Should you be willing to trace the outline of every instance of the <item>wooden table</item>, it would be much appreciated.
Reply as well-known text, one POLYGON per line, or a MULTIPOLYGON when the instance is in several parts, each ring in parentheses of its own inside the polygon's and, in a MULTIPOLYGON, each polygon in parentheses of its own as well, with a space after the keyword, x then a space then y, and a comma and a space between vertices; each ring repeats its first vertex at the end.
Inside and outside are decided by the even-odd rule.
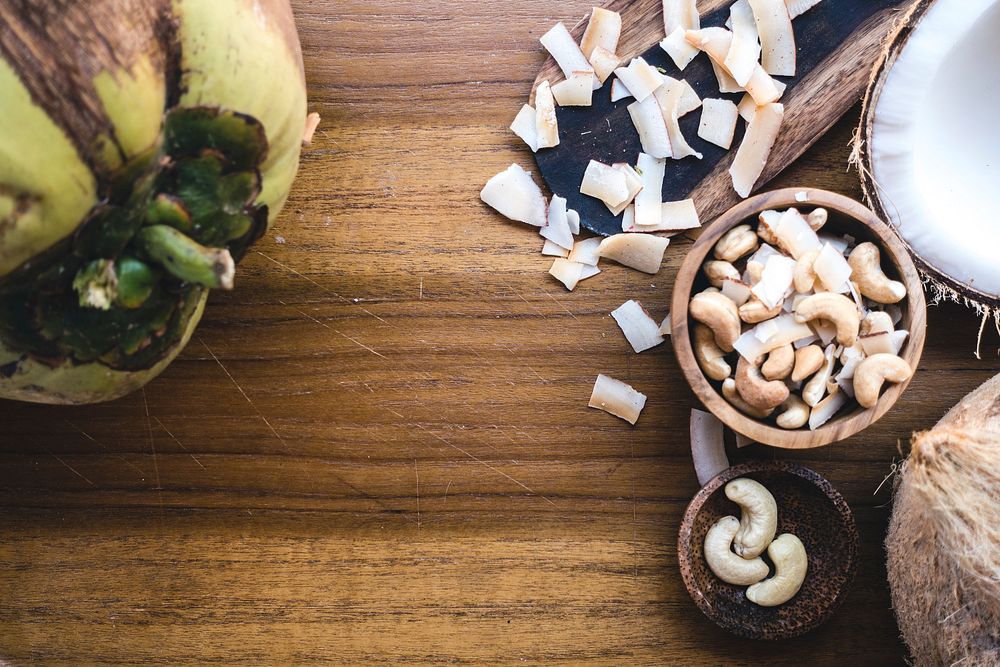
MULTIPOLYGON (((924 366, 894 412, 859 437, 818 451, 789 454, 754 445, 733 457, 793 458, 828 477, 853 504, 863 539, 861 568, 847 602, 827 625, 807 637, 777 644, 735 640, 707 621, 689 599, 678 574, 675 549, 679 517, 697 487, 689 456, 688 415, 694 403, 667 344, 638 357, 629 350, 608 312, 630 297, 663 315, 685 242, 668 250, 668 266, 652 278, 612 265, 569 295, 549 277, 537 235, 490 212, 477 199, 483 181, 513 161, 530 166, 530 155, 506 129, 543 59, 536 38, 557 20, 576 22, 591 2, 300 1, 296 3, 312 103, 324 118, 284 215, 240 267, 236 292, 214 295, 206 318, 183 357, 144 391, 107 405, 63 409, 0 402, 0 656, 14 664, 283 664, 317 662, 603 663, 888 665, 903 659, 884 579, 882 541, 891 505, 889 475, 912 430, 928 427, 954 402, 998 370, 996 333, 987 328, 981 362, 973 356, 979 319, 955 304, 933 308, 924 366), (585 406, 599 371, 627 380, 651 397, 636 429, 585 406)), ((859 196, 856 175, 845 168, 855 111, 778 182, 817 185, 859 196)))

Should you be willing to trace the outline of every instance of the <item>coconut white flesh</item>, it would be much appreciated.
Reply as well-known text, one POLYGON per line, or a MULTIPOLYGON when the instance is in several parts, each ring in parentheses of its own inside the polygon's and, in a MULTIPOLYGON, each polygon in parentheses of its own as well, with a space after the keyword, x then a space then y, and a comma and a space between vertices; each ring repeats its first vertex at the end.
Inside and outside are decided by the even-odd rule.
POLYGON ((699 137, 722 148, 727 150, 731 147, 735 132, 738 115, 738 108, 731 100, 706 98, 702 103, 702 112, 698 133, 699 137))
POLYGON ((690 437, 692 458, 699 484, 703 486, 718 474, 728 469, 730 465, 725 451, 722 422, 712 414, 704 411, 692 409, 690 419, 690 437))
POLYGON ((521 109, 510 126, 511 130, 527 144, 530 149, 535 153, 538 149, 538 138, 536 124, 536 111, 534 107, 526 104, 521 109))
POLYGON ((303 131, 301 142, 303 146, 309 146, 312 142, 316 131, 321 121, 320 115, 316 112, 310 112, 307 115, 303 131))
POLYGON ((628 207, 643 188, 642 176, 630 165, 623 163, 616 163, 611 167, 624 173, 626 177, 629 191, 627 199, 617 206, 606 205, 615 217, 620 214, 628 207))
POLYGON ((543 256, 560 257, 564 258, 568 257, 569 251, 557 245, 550 240, 546 239, 543 245, 541 253, 543 256))
POLYGON ((696 151, 688 144, 681 131, 678 121, 679 117, 678 106, 684 91, 684 87, 678 84, 674 85, 663 85, 653 93, 658 104, 666 126, 671 148, 672 158, 677 160, 692 156, 702 159, 702 154, 696 151))
POLYGON ((793 346, 796 350, 800 349, 807 346, 819 341, 819 337, 814 334, 813 335, 794 341, 793 346))
MULTIPOLYGON (((564 24, 559 22, 541 37, 539 41, 556 61, 566 78, 570 78, 575 71, 580 71, 591 69, 590 63, 564 24)), ((600 82, 595 79, 592 83, 594 89, 600 88, 600 82)))
POLYGON ((749 93, 745 93, 743 97, 737 106, 739 114, 748 124, 752 120, 757 108, 756 102, 752 98, 749 93))
POLYGON ((610 313, 621 329, 626 339, 637 354, 664 343, 665 339, 659 332, 659 327, 642 305, 637 300, 629 300, 610 313))
POLYGON ((622 224, 622 231, 628 233, 640 231, 635 224, 635 209, 633 204, 626 208, 623 213, 622 224))
POLYGON ((583 271, 585 265, 562 258, 556 258, 550 268, 549 273, 564 285, 568 291, 572 291, 581 279, 583 271))
POLYGON ((824 399, 811 410, 808 424, 810 430, 815 430, 825 424, 841 410, 848 402, 848 397, 844 391, 836 391, 835 393, 828 396, 824 399))
POLYGON ((753 119, 748 125, 746 133, 742 141, 729 171, 732 178, 734 188, 741 197, 748 197, 764 169, 777 136, 784 114, 784 107, 778 102, 758 107, 753 119))
POLYGON ((830 323, 823 320, 813 320, 810 325, 824 346, 830 345, 836 337, 837 333, 836 327, 830 323))
POLYGON ((624 420, 634 425, 638 419, 645 405, 646 396, 634 389, 628 384, 604 375, 598 375, 592 393, 588 406, 599 409, 624 420))
POLYGON ((743 92, 744 88, 738 84, 723 66, 713 60, 709 60, 717 81, 719 92, 727 94, 743 92))
POLYGON ((670 84, 681 86, 682 92, 677 105, 677 109, 678 117, 682 117, 702 106, 702 101, 692 86, 685 80, 678 80, 668 77, 664 77, 668 79, 668 83, 672 81, 677 83, 670 84))
POLYGON ((651 66, 641 57, 635 57, 627 67, 619 67, 613 71, 637 101, 641 102, 648 98, 654 91, 663 84, 663 77, 656 69, 651 66))
POLYGON ((823 247, 816 232, 811 228, 806 220, 796 208, 790 208, 782 214, 773 230, 781 245, 796 259, 814 250, 819 250, 823 247))
POLYGON ((804 191, 801 191, 796 193, 794 197, 796 201, 801 203, 808 202, 809 198, 808 192, 804 191))
POLYGON ((604 48, 599 46, 593 50, 589 58, 591 64, 594 71, 595 75, 602 84, 608 79, 620 63, 620 59, 615 53, 611 52, 604 48))
POLYGON ((844 237, 820 233, 822 234, 818 234, 818 238, 821 244, 831 244, 836 250, 842 254, 846 254, 849 246, 848 242, 844 237))
POLYGON ((862 336, 858 339, 865 355, 870 356, 881 353, 890 354, 894 354, 890 334, 883 332, 862 336))
POLYGON ((730 7, 730 24, 733 36, 730 47, 723 64, 737 83, 742 86, 746 85, 758 63, 761 54, 757 26, 755 22, 754 15, 748 0, 739 0, 730 7))
POLYGON ((889 334, 892 354, 899 355, 905 343, 909 336, 909 332, 906 330, 897 330, 889 334))
POLYGON ((827 243, 822 248, 813 265, 813 270, 825 288, 830 291, 841 293, 850 290, 849 281, 853 271, 841 252, 834 248, 831 244, 827 243))
POLYGON ((768 320, 758 324, 754 330, 755 337, 762 343, 767 343, 769 339, 779 333, 779 326, 772 320, 768 320))
POLYGON ((683 71, 698 54, 699 50, 688 43, 685 38, 686 28, 679 27, 659 42, 659 46, 667 53, 679 70, 683 71))
POLYGON ((662 0, 662 10, 665 30, 664 34, 669 35, 678 28, 696 30, 700 28, 700 16, 697 6, 697 0, 662 0))
MULTIPOLYGON (((724 63, 732 42, 732 33, 722 28, 712 27, 694 31, 688 31, 685 36, 688 42, 705 52, 715 64, 732 77, 724 63)), ((758 105, 763 105, 775 102, 780 98, 782 90, 777 83, 759 64, 755 64, 753 72, 743 87, 736 84, 737 90, 722 90, 720 86, 720 92, 738 92, 744 89, 750 94, 758 105)))
POLYGON ((587 27, 581 40, 580 47, 584 56, 590 59, 595 49, 601 47, 612 54, 616 53, 622 27, 622 20, 619 13, 611 11, 598 7, 593 7, 587 27))
POLYGON ((666 125, 657 100, 651 95, 641 102, 634 102, 628 106, 628 111, 639 136, 643 151, 653 157, 661 159, 671 157, 672 149, 666 125))
POLYGON ((813 332, 807 325, 796 322, 794 316, 790 314, 782 314, 764 324, 771 323, 765 328, 774 332, 763 342, 757 335, 756 329, 759 325, 744 332, 736 342, 734 347, 743 357, 752 362, 774 349, 799 340, 813 336, 813 332))
POLYGON ((602 272, 598 267, 594 266, 584 265, 581 271, 580 281, 590 278, 602 272))
POLYGON ((785 0, 785 2, 790 18, 794 19, 820 3, 822 0, 785 0))
POLYGON ((642 179, 642 189, 635 198, 634 223, 637 227, 653 226, 661 223, 662 213, 661 207, 662 199, 662 188, 665 171, 665 160, 656 158, 644 153, 639 153, 637 160, 637 167, 642 179))
POLYGON ((1000 133, 997 129, 1000 94, 997 67, 1000 62, 1000 40, 996 37, 1000 21, 1000 3, 995 0, 938 0, 931 5, 908 38, 887 76, 874 108, 870 143, 872 177, 891 223, 924 262, 954 281, 1000 300, 1000 263, 996 260, 1000 241, 1000 224, 984 220, 984 213, 995 207, 992 198, 1000 181, 1000 133))
POLYGON ((575 262, 591 266, 597 266, 600 258, 600 246, 602 239, 598 237, 593 237, 576 242, 568 257, 569 260, 575 262))
POLYGON ((796 45, 790 15, 784 0, 748 0, 756 23, 761 45, 761 65, 768 74, 780 76, 794 76, 796 68, 796 45))
POLYGON ((585 172, 580 188, 581 194, 592 196, 601 200, 610 206, 615 206, 625 201, 629 194, 628 182, 625 173, 610 166, 591 159, 585 172))
POLYGON ((545 80, 537 87, 535 97, 536 119, 536 138, 538 149, 558 146, 559 142, 558 125, 555 110, 555 102, 549 81, 545 80))
POLYGON ((608 237, 601 241, 599 249, 600 257, 610 259, 625 266, 650 274, 656 274, 659 270, 666 249, 669 244, 669 239, 657 236, 642 234, 626 234, 622 233, 608 237))
POLYGON ((638 225, 639 231, 649 232, 658 231, 680 231, 698 228, 701 224, 693 199, 687 199, 670 202, 662 202, 660 206, 661 216, 659 222, 654 225, 638 225))
POLYGON ((555 195, 550 199, 548 214, 548 224, 540 230, 540 235, 568 251, 574 247, 574 240, 569 226, 567 212, 567 199, 555 195))
POLYGON ((621 80, 616 77, 612 82, 611 90, 610 93, 612 102, 616 102, 622 99, 625 99, 632 96, 632 94, 621 80))
POLYGON ((577 235, 580 233, 580 216, 578 212, 572 209, 567 209, 567 220, 572 234, 577 235))
POLYGON ((721 292, 726 297, 731 299, 738 307, 746 303, 750 298, 752 294, 750 286, 740 280, 735 280, 727 278, 723 280, 721 292))
POLYGON ((660 325, 658 331, 663 336, 670 336, 672 329, 672 318, 669 312, 660 325))
POLYGON ((594 73, 593 68, 579 71, 574 71, 570 77, 552 86, 552 93, 555 100, 560 106, 591 106, 592 102, 594 73))
POLYGON ((492 177, 486 184, 480 194, 482 201, 509 219, 540 227, 547 225, 546 203, 542 193, 529 174, 517 164, 512 164, 508 169, 492 177))

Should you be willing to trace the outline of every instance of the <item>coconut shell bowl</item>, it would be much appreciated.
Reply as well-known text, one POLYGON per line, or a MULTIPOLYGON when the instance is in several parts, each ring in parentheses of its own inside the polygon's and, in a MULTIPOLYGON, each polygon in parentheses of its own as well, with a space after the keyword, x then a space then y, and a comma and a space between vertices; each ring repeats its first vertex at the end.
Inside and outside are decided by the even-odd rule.
POLYGON ((920 277, 905 247, 888 225, 862 204, 839 194, 812 188, 787 188, 757 195, 738 204, 707 226, 689 252, 675 279, 672 303, 672 342, 681 370, 695 394, 707 409, 733 430, 757 442, 780 448, 799 449, 819 447, 848 438, 860 432, 888 412, 907 389, 908 382, 886 386, 876 406, 867 410, 852 401, 826 423, 814 430, 805 427, 795 430, 783 430, 771 420, 761 420, 745 415, 727 402, 720 392, 720 383, 709 381, 699 366, 693 352, 687 305, 693 295, 707 288, 709 284, 701 269, 719 239, 728 231, 740 224, 755 224, 761 211, 797 207, 805 214, 817 207, 827 208, 830 216, 822 231, 840 235, 851 235, 859 242, 870 241, 880 248, 883 269, 889 277, 902 282, 907 287, 907 296, 899 305, 903 316, 896 328, 911 332, 899 353, 916 373, 925 341, 926 303, 920 277))
MULTIPOLYGON (((828 481, 812 470, 791 463, 762 461, 745 463, 728 469, 709 481, 690 502, 683 517, 678 540, 678 557, 681 574, 690 595, 701 611, 717 625, 738 636, 750 639, 777 640, 799 636, 816 628, 828 619, 844 599, 857 569, 859 537, 853 516, 846 502, 828 481), (774 497, 778 507, 777 534, 792 533, 802 541, 808 557, 807 573, 799 592, 784 604, 773 607, 758 606, 746 598, 746 587, 724 583, 707 568, 702 545, 709 528, 725 515, 740 516, 740 508, 726 497, 723 487, 735 478, 750 478, 764 485, 774 497)), ((774 574, 774 569, 765 553, 764 557, 774 574)))

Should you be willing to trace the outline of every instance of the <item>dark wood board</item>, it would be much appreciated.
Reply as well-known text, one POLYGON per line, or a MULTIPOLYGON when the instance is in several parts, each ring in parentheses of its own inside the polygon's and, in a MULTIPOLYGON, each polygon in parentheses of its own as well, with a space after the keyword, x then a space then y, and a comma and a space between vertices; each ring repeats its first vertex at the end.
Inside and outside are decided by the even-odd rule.
MULTIPOLYGON (((793 21, 797 46, 797 72, 795 77, 776 77, 788 86, 781 100, 787 107, 781 135, 756 189, 793 161, 861 97, 871 68, 900 8, 909 4, 910 0, 826 0, 793 21)), ((583 174, 591 158, 609 164, 622 161, 634 164, 642 146, 627 109, 633 98, 610 102, 611 76, 602 88, 594 93, 592 107, 557 107, 560 146, 537 152, 536 162, 551 191, 569 199, 569 207, 579 211, 584 227, 602 235, 621 233, 621 215, 613 216, 601 201, 578 193, 583 174)), ((693 197, 704 222, 731 206, 738 198, 731 185, 728 168, 746 128, 740 119, 731 150, 725 150, 697 137, 700 109, 681 117, 680 126, 690 145, 705 157, 668 161, 663 190, 664 202, 693 197)), ((666 71, 669 76, 686 79, 703 99, 710 96, 739 102, 743 94, 721 94, 709 60, 702 52, 681 72, 657 43, 663 36, 661 1, 640 0, 630 3, 612 2, 606 6, 622 13, 624 25, 639 21, 642 30, 624 31, 619 51, 625 65, 638 48, 647 62, 666 71)), ((699 2, 703 27, 724 25, 729 16, 729 2, 699 2)), ((563 78, 554 61, 549 57, 535 84, 547 78, 553 83, 563 78)), ((587 21, 583 21, 573 29, 574 36, 581 36, 587 21)))

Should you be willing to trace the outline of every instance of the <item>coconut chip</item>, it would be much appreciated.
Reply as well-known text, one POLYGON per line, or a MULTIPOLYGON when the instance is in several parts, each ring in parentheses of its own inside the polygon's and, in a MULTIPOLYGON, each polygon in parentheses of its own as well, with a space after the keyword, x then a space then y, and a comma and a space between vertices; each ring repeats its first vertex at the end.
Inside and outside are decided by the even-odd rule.
POLYGON ((533 152, 538 151, 538 137, 536 123, 537 114, 535 108, 526 104, 521 109, 510 126, 511 130, 526 143, 533 152))
MULTIPOLYGON (((591 69, 591 65, 564 24, 560 22, 543 35, 539 40, 544 47, 556 61, 566 78, 570 78, 574 72, 591 69)), ((595 79, 593 83, 593 89, 600 88, 600 82, 595 79)))
POLYGON ((540 230, 540 235, 568 251, 574 247, 574 240, 569 226, 566 206, 567 200, 555 194, 550 201, 548 213, 548 224, 540 230))
POLYGON ((797 209, 791 208, 781 214, 777 222, 773 227, 773 231, 781 246, 796 260, 808 253, 815 250, 821 250, 823 246, 816 233, 797 209))
POLYGON ((541 253, 544 256, 558 257, 567 258, 569 251, 557 245, 550 240, 546 239, 543 245, 541 253))
POLYGON ((616 54, 622 27, 622 20, 619 13, 611 11, 598 7, 593 7, 587 27, 581 40, 580 47, 583 54, 593 65, 592 54, 598 47, 611 54, 616 54))
POLYGON ((626 176, 628 187, 628 195, 627 199, 617 206, 611 206, 606 204, 612 214, 616 216, 622 213, 632 202, 635 198, 643 189, 643 181, 642 177, 632 166, 625 163, 616 163, 611 167, 623 172, 626 176))
POLYGON ((756 327, 748 330, 741 335, 734 345, 735 349, 747 360, 753 362, 772 350, 782 346, 813 335, 812 329, 805 324, 796 322, 793 314, 783 314, 769 321, 768 328, 777 327, 776 331, 763 343, 756 334, 756 327))
POLYGON ((665 121, 657 101, 654 97, 650 96, 641 102, 634 102, 628 106, 628 110, 639 136, 643 151, 653 157, 661 159, 671 157, 672 153, 671 145, 665 121))
POLYGON ((743 92, 744 88, 738 84, 723 66, 713 60, 709 60, 717 81, 717 85, 720 93, 726 94, 743 92))
POLYGON ((702 102, 697 93, 689 83, 685 80, 679 80, 668 77, 664 77, 667 84, 681 86, 682 91, 676 107, 678 117, 682 117, 702 106, 702 102))
POLYGON ((696 30, 700 28, 700 17, 696 0, 663 0, 662 6, 665 34, 669 35, 678 28, 696 30))
POLYGON ((723 64, 737 84, 745 86, 754 72, 761 53, 761 48, 758 42, 758 34, 753 12, 748 0, 739 0, 730 7, 730 16, 733 38, 723 64))
POLYGON ((610 89, 611 102, 616 102, 632 96, 628 88, 617 78, 612 81, 611 91, 610 89))
POLYGON ((840 253, 828 242, 821 249, 813 264, 813 271, 827 289, 834 292, 843 293, 850 290, 849 280, 852 274, 852 269, 841 252, 840 253))
POLYGON ((848 401, 848 397, 846 393, 838 390, 829 395, 812 409, 810 415, 808 423, 810 430, 815 430, 830 420, 848 401))
MULTIPOLYGON (((732 73, 726 69, 724 63, 732 42, 732 33, 722 28, 714 27, 695 31, 689 30, 685 35, 688 42, 705 52, 710 58, 715 63, 732 78, 732 73)), ((781 92, 776 81, 769 76, 759 64, 755 64, 753 71, 745 85, 741 87, 736 83, 738 91, 727 91, 720 88, 720 92, 737 92, 744 89, 750 94, 758 105, 773 103, 780 98, 781 92)))
POLYGON ((307 146, 311 145, 315 132, 321 121, 320 115, 316 112, 310 112, 306 118, 303 134, 301 142, 303 146, 307 146))
POLYGON ((587 279, 601 273, 601 270, 596 266, 584 265, 581 271, 580 281, 587 279))
POLYGON ((682 27, 678 27, 665 38, 659 42, 659 46, 667 53, 679 70, 683 71, 698 54, 699 50, 688 43, 685 38, 686 28, 682 27))
POLYGON ((628 207, 627 207, 623 213, 622 226, 622 231, 628 233, 632 233, 640 231, 635 224, 635 209, 634 203, 628 207))
POLYGON ((625 337, 636 353, 640 353, 664 343, 665 339, 659 332, 659 327, 638 300, 629 300, 610 313, 621 329, 625 337))
POLYGON ((555 107, 555 103, 549 82, 545 80, 538 87, 535 94, 537 147, 542 148, 556 147, 560 142, 555 107))
POLYGON ((614 53, 609 51, 603 47, 597 46, 589 57, 595 75, 602 84, 608 79, 620 63, 620 58, 614 53))
POLYGON ((661 221, 662 188, 665 170, 665 160, 654 158, 649 155, 639 152, 637 164, 642 180, 642 189, 635 198, 634 217, 634 224, 638 227, 658 225, 661 221))
POLYGON ((659 270, 666 249, 669 244, 669 239, 651 235, 639 234, 618 234, 606 238, 601 241, 599 251, 600 257, 610 259, 628 267, 650 274, 656 274, 659 270))
POLYGON ((572 291, 581 279, 585 265, 562 258, 556 258, 548 273, 564 284, 568 291, 572 291))
POLYGON ((678 109, 679 102, 684 92, 684 87, 679 85, 663 85, 653 93, 663 116, 671 146, 672 159, 677 159, 692 156, 702 159, 702 154, 694 150, 686 141, 680 129, 678 121, 679 116, 678 109))
POLYGON ((699 484, 704 485, 713 478, 730 467, 725 449, 722 422, 711 413, 693 409, 690 416, 690 437, 692 458, 699 484))
POLYGON ((663 336, 671 336, 672 328, 672 320, 671 315, 669 312, 660 325, 658 331, 659 334, 663 336))
POLYGON ((748 197, 764 169, 777 136, 784 115, 784 107, 779 102, 758 107, 753 119, 749 124, 746 133, 729 170, 735 191, 742 197, 748 197))
POLYGON ((751 122, 758 106, 749 93, 745 93, 743 97, 740 101, 737 106, 739 114, 747 123, 751 122))
POLYGON ((482 201, 492 207, 507 218, 539 227, 547 225, 546 203, 541 191, 527 172, 517 164, 512 164, 508 169, 492 177, 486 184, 480 194, 482 201))
POLYGON ((567 221, 569 225, 571 233, 577 236, 580 232, 580 217, 578 212, 572 209, 567 209, 567 221))
POLYGON ((735 303, 737 307, 741 306, 749 300, 752 294, 751 287, 741 280, 736 280, 727 278, 722 281, 721 293, 735 303))
POLYGON ((580 106, 589 107, 592 103, 593 88, 591 84, 595 74, 593 69, 574 71, 570 77, 556 84, 551 88, 554 99, 561 106, 580 106))
POLYGON ((591 159, 585 172, 580 188, 581 194, 592 196, 603 201, 609 206, 616 206, 626 201, 629 195, 628 179, 625 173, 612 167, 591 159))
POLYGON ((604 375, 598 375, 593 390, 588 406, 599 409, 620 418, 634 425, 638 419, 646 403, 646 396, 620 381, 604 375))
POLYGON ((785 0, 785 2, 790 18, 794 19, 820 3, 822 0, 785 0))
POLYGON ((663 84, 664 78, 656 69, 651 66, 641 57, 635 57, 627 67, 618 67, 614 72, 638 102, 644 101, 659 87, 663 84))
POLYGON ((633 225, 634 228, 626 231, 645 232, 676 232, 701 227, 697 212, 692 199, 670 202, 662 202, 660 206, 660 221, 653 225, 633 225))
POLYGON ((728 150, 731 146, 735 132, 738 115, 738 110, 735 104, 729 100, 721 99, 705 99, 702 103, 702 113, 698 133, 699 137, 724 149, 728 150))
POLYGON ((796 69, 796 48, 794 34, 788 9, 784 0, 748 0, 756 23, 761 45, 761 65, 767 74, 783 76, 794 76, 796 69))
POLYGON ((591 266, 597 266, 600 258, 600 246, 602 239, 598 237, 595 237, 581 240, 575 243, 568 257, 572 261, 591 266))

